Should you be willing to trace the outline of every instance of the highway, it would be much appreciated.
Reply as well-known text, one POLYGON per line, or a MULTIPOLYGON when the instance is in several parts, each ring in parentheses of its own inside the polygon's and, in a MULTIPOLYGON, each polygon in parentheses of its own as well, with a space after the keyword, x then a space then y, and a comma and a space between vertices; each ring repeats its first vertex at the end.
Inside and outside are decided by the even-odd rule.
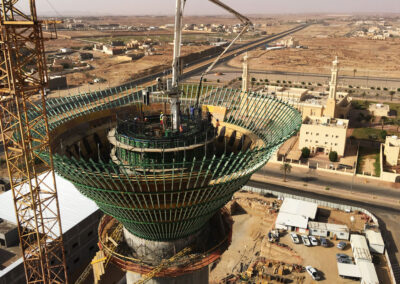
POLYGON ((399 225, 400 219, 400 209, 389 206, 374 204, 372 199, 370 203, 345 199, 334 196, 330 196, 313 192, 290 187, 290 182, 285 186, 268 183, 253 181, 249 181, 247 185, 253 187, 272 190, 277 192, 286 193, 299 196, 337 203, 355 206, 367 209, 369 211, 375 215, 379 220, 382 233, 386 244, 386 248, 388 252, 395 276, 397 282, 400 283, 400 269, 399 265, 400 261, 400 255, 399 251, 400 243, 400 229, 399 225))

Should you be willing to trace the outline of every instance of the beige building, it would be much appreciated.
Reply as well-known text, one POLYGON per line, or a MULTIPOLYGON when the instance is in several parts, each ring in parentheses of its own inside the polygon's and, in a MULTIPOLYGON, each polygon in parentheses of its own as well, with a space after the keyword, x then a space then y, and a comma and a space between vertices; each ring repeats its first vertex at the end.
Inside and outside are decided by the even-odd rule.
POLYGON ((266 85, 262 93, 264 95, 270 95, 282 100, 293 106, 301 112, 303 119, 312 116, 323 117, 323 116, 339 118, 347 118, 348 114, 351 109, 351 98, 348 97, 348 93, 342 92, 337 92, 338 76, 338 70, 339 62, 337 57, 333 62, 331 79, 329 85, 329 94, 316 92, 303 88, 291 88, 266 85))
POLYGON ((386 163, 391 166, 398 166, 399 164, 400 144, 400 139, 396 136, 387 136, 385 141, 384 148, 384 154, 386 158, 386 163))
POLYGON ((386 104, 371 104, 368 109, 371 114, 375 116, 381 117, 386 116, 388 116, 390 112, 390 106, 386 104))
POLYGON ((336 151, 339 156, 344 156, 346 143, 348 125, 349 121, 345 119, 334 119, 327 117, 317 117, 309 117, 305 119, 300 130, 299 145, 299 149, 306 147, 310 149, 312 153, 321 152, 328 154, 332 151, 336 151))

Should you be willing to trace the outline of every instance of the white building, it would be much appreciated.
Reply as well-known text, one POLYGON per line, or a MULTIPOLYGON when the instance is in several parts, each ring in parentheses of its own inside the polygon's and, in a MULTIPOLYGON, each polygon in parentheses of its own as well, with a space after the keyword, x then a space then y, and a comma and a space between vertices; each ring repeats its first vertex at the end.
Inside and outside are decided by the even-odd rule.
POLYGON ((278 229, 285 229, 289 231, 293 231, 297 230, 302 233, 306 232, 308 225, 309 219, 314 220, 316 216, 318 207, 316 203, 309 202, 290 198, 285 198, 282 204, 280 209, 274 226, 278 229))
MULTIPOLYGON (((72 183, 56 175, 56 182, 58 190, 58 196, 63 236, 68 272, 72 282, 71 276, 76 274, 79 271, 91 260, 98 249, 97 246, 98 237, 97 232, 99 220, 103 214, 97 207, 96 203, 84 196, 77 191, 72 183)), ((15 261, 4 268, 0 267, 0 284, 14 284, 25 283, 25 277, 22 256, 15 261)), ((11 190, 0 195, 0 218, 12 223, 16 224, 16 218, 14 208, 14 204, 11 190)), ((52 178, 50 174, 43 182, 50 184, 52 178)), ((59 234, 56 228, 54 233, 59 234)))
POLYGON ((371 262, 361 262, 357 264, 361 277, 361 284, 379 284, 379 282, 375 267, 373 263, 371 262))
POLYGON ((372 257, 369 250, 365 236, 360 235, 352 234, 350 238, 350 241, 354 258, 357 265, 360 262, 372 262, 372 257))
POLYGON ((385 245, 380 231, 378 231, 371 229, 366 229, 365 232, 366 237, 368 242, 369 248, 371 252, 376 253, 383 254, 385 250, 385 245))
POLYGON ((346 225, 315 222, 311 221, 309 222, 308 223, 308 227, 311 235, 323 237, 330 237, 343 240, 348 240, 350 236, 350 232, 348 227, 346 225))

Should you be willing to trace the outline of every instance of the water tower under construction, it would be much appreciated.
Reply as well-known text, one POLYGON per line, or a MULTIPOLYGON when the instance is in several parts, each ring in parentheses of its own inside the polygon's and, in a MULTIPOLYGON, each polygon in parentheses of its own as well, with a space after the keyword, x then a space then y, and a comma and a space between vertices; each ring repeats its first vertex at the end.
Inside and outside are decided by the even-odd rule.
MULTIPOLYGON (((54 152, 54 163, 57 173, 73 183, 80 192, 94 201, 105 214, 99 225, 99 247, 112 262, 126 272, 127 283, 135 283, 144 277, 153 278, 147 283, 208 283, 209 265, 217 260, 230 245, 232 232, 232 220, 224 205, 231 200, 234 193, 247 183, 251 175, 265 165, 270 157, 283 142, 297 132, 301 123, 301 115, 294 108, 272 97, 231 89, 197 85, 185 85, 180 83, 179 63, 182 16, 182 2, 177 0, 173 78, 162 79, 153 86, 147 86, 140 89, 128 85, 99 92, 48 101, 47 108, 54 152), (247 100, 250 95, 253 99, 247 100)), ((49 153, 43 152, 43 158, 48 158, 49 153)), ((32 119, 39 114, 31 112, 32 119)))

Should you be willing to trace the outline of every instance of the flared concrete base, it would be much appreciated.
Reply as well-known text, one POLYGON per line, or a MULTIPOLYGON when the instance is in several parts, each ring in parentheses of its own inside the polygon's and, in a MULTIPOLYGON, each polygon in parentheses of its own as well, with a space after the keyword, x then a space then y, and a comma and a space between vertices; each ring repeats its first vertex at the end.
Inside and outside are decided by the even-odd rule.
POLYGON ((134 235, 124 228, 123 231, 125 241, 132 250, 135 251, 137 257, 143 260, 151 262, 156 264, 160 262, 164 259, 167 259, 173 256, 178 252, 185 248, 194 243, 198 240, 200 235, 206 234, 208 233, 208 229, 203 230, 197 233, 186 238, 176 240, 172 241, 164 242, 151 241, 140 238, 134 235))
MULTIPOLYGON (((197 271, 193 273, 183 275, 178 277, 170 278, 154 278, 145 283, 150 284, 209 284, 209 270, 208 266, 202 269, 197 271)), ((126 277, 126 284, 133 284, 142 279, 142 275, 135 273, 131 272, 127 272, 126 277)))

